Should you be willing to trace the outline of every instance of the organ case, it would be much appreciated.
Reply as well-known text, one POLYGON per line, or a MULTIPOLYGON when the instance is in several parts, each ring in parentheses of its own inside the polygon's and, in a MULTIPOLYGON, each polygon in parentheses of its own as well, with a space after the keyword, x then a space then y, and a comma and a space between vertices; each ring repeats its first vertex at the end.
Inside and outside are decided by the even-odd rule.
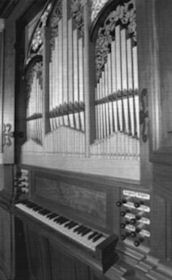
POLYGON ((147 92, 143 90, 140 97, 138 75, 138 52, 136 28, 136 9, 134 1, 119 1, 115 3, 109 2, 102 4, 99 14, 94 17, 94 0, 90 6, 87 2, 63 1, 48 1, 37 20, 29 38, 25 54, 25 80, 27 96, 26 115, 26 141, 22 144, 21 155, 21 163, 39 166, 53 168, 55 163, 57 169, 109 176, 139 181, 141 177, 141 155, 145 148, 140 149, 141 145, 148 147, 145 119, 141 120, 140 116, 144 116, 147 106, 147 92), (46 161, 41 160, 46 157, 46 161))
MULTIPOLYGON (((123 238, 125 234, 125 245, 133 247, 134 239, 129 236, 131 232, 135 234, 136 227, 130 227, 120 228, 120 222, 123 223, 123 219, 115 203, 129 192, 138 189, 142 192, 149 193, 148 184, 142 184, 150 179, 143 177, 142 172, 148 162, 148 156, 147 152, 149 145, 147 134, 147 120, 148 114, 147 89, 139 86, 138 60, 140 59, 139 42, 137 38, 136 11, 136 4, 134 0, 124 1, 102 1, 100 5, 95 1, 62 1, 47 1, 46 5, 35 19, 32 28, 28 27, 29 33, 24 62, 26 91, 26 139, 21 148, 20 164, 29 166, 32 171, 34 179, 31 183, 30 199, 45 206, 51 204, 53 197, 48 204, 44 196, 48 196, 54 183, 47 183, 47 189, 39 189, 40 193, 44 190, 44 195, 40 198, 33 189, 40 179, 34 171, 39 167, 54 170, 54 172, 65 171, 63 176, 67 177, 69 171, 77 178, 79 171, 85 180, 93 175, 90 186, 94 186, 94 180, 98 182, 96 188, 100 188, 101 180, 105 180, 104 187, 108 193, 111 212, 106 216, 103 231, 115 232, 123 238), (96 180, 94 175, 103 175, 105 179, 101 176, 96 180)), ((149 252, 150 239, 149 224, 148 230, 143 232, 149 236, 144 236, 143 245, 143 251, 149 252)), ((132 205, 138 197, 136 193, 131 199, 132 208, 130 217, 145 212, 132 205)), ((76 189, 69 183, 69 198, 71 198, 76 189)), ((129 215, 124 218, 124 222, 129 223, 129 215)), ((59 209, 59 201, 52 209, 59 209)), ((92 222, 97 229, 96 220, 92 222)), ((61 178, 57 177, 55 181, 59 182, 61 178)), ((45 171, 47 179, 50 176, 45 171)), ((62 212, 68 211, 62 207, 62 212)), ((81 218, 88 216, 84 213, 81 218)), ((138 27, 140 33, 144 32, 138 27)), ((81 180, 81 186, 85 181, 81 180)), ((127 206, 123 204, 125 211, 127 206)), ((87 220, 93 220, 93 216, 87 220)), ((136 235, 139 241, 140 235, 136 235)), ((64 191, 67 186, 63 185, 64 191)))

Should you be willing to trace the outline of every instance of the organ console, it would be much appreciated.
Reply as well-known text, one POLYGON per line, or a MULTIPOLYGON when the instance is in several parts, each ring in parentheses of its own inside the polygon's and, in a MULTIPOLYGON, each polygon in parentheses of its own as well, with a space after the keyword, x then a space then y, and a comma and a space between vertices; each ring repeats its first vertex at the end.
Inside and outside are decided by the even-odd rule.
MULTIPOLYGON (((73 257, 84 259, 84 261, 93 267, 104 273, 119 259, 116 251, 116 247, 118 240, 118 236, 110 230, 107 230, 106 226, 107 220, 106 216, 108 212, 106 197, 103 190, 100 192, 97 188, 89 186, 85 188, 82 186, 82 181, 76 181, 72 179, 66 181, 66 177, 57 176, 57 174, 53 173, 48 176, 40 171, 39 170, 35 173, 26 167, 22 167, 21 169, 17 169, 15 183, 16 188, 15 195, 15 216, 22 220, 26 230, 26 236, 28 231, 27 229, 29 224, 37 228, 42 232, 42 228, 44 228, 46 238, 55 238, 62 248, 65 247, 73 257), (64 203, 65 207, 60 208, 64 203), (46 190, 48 186, 49 191, 46 190)), ((28 252, 30 249, 28 243, 28 252)))

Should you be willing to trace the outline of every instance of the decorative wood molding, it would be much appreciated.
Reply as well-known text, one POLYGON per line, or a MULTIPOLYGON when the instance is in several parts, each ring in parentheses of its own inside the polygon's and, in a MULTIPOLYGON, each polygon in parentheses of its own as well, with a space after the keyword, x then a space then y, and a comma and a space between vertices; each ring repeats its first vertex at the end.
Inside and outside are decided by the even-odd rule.
POLYGON ((148 134, 148 121, 147 123, 148 117, 148 98, 147 89, 143 89, 141 92, 140 103, 141 107, 140 114, 140 120, 141 130, 141 134, 143 142, 147 142, 148 134))
POLYGON ((3 134, 2 132, 3 138, 3 146, 7 146, 7 147, 12 145, 12 140, 10 139, 14 137, 14 132, 12 132, 12 125, 9 123, 6 124, 3 124, 3 134))
POLYGON ((26 64, 36 55, 42 55, 43 50, 44 34, 44 27, 46 26, 48 17, 51 11, 52 7, 52 4, 49 0, 49 3, 45 6, 39 19, 34 30, 30 40, 29 45, 27 52, 27 59, 26 64))
POLYGON ((83 31, 84 25, 83 11, 82 0, 81 2, 79 1, 72 0, 71 3, 71 13, 76 27, 81 33, 82 35, 83 31))
POLYGON ((94 21, 94 20, 97 16, 100 11, 103 7, 108 1, 109 0, 92 0, 91 3, 91 20, 94 21))
POLYGON ((50 42, 51 48, 54 48, 55 42, 55 37, 58 36, 58 23, 59 21, 62 17, 62 0, 58 0, 54 6, 53 5, 52 11, 48 20, 48 24, 47 24, 50 30, 49 29, 50 35, 50 42))
POLYGON ((117 25, 119 25, 127 30, 128 35, 132 38, 133 42, 133 44, 136 44, 136 16, 135 1, 131 0, 123 4, 123 3, 117 5, 117 7, 115 3, 113 8, 107 16, 102 24, 98 27, 98 31, 97 35, 95 49, 96 47, 96 69, 97 79, 98 81, 101 76, 101 74, 104 68, 104 66, 107 60, 107 56, 110 51, 112 41, 115 40, 115 29, 117 25))

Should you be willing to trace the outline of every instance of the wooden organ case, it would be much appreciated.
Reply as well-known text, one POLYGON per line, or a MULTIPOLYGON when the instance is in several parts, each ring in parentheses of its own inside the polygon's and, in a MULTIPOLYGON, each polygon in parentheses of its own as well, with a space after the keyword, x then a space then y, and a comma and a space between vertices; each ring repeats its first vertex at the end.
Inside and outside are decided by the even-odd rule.
POLYGON ((137 0, 96 1, 52 0, 45 2, 35 15, 34 6, 18 20, 19 47, 15 49, 18 61, 16 82, 17 86, 16 103, 21 105, 17 113, 16 129, 24 132, 24 138, 16 139, 17 153, 16 158, 17 162, 15 191, 16 195, 15 212, 16 218, 22 220, 25 232, 31 279, 136 279, 143 276, 152 279, 157 262, 149 256, 151 248, 151 216, 152 168, 149 157, 148 113, 149 109, 148 94, 152 87, 147 72, 150 55, 146 56, 147 44, 146 39, 151 12, 145 19, 141 13, 149 8, 137 0), (21 37, 21 23, 26 23, 21 37), (89 237, 87 241, 83 241, 85 235, 89 237))

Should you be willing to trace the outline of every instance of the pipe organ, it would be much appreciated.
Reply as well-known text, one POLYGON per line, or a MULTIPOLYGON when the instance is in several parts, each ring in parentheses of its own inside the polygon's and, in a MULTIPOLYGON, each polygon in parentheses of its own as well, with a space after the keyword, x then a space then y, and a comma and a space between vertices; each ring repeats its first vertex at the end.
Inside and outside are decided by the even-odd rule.
MULTIPOLYGON (((2 237, 9 233, 9 238, 0 238, 0 276, 3 268, 7 273, 3 279, 23 279, 28 274, 23 267, 24 277, 17 274, 21 272, 21 261, 25 258, 29 279, 47 280, 58 278, 68 280, 90 279, 94 280, 131 279, 172 279, 172 272, 169 266, 172 262, 172 249, 171 234, 172 230, 171 171, 171 151, 170 106, 172 82, 171 73, 172 57, 170 56, 172 36, 171 23, 171 1, 126 0, 38 0, 19 1, 10 0, 10 9, 4 14, 5 21, 0 18, 0 52, 4 67, 0 71, 0 96, 2 112, 0 116, 2 134, 0 139, 1 185, 0 204, 3 211, 1 220, 2 237)), ((0 11, 2 17, 2 4, 0 11)))

